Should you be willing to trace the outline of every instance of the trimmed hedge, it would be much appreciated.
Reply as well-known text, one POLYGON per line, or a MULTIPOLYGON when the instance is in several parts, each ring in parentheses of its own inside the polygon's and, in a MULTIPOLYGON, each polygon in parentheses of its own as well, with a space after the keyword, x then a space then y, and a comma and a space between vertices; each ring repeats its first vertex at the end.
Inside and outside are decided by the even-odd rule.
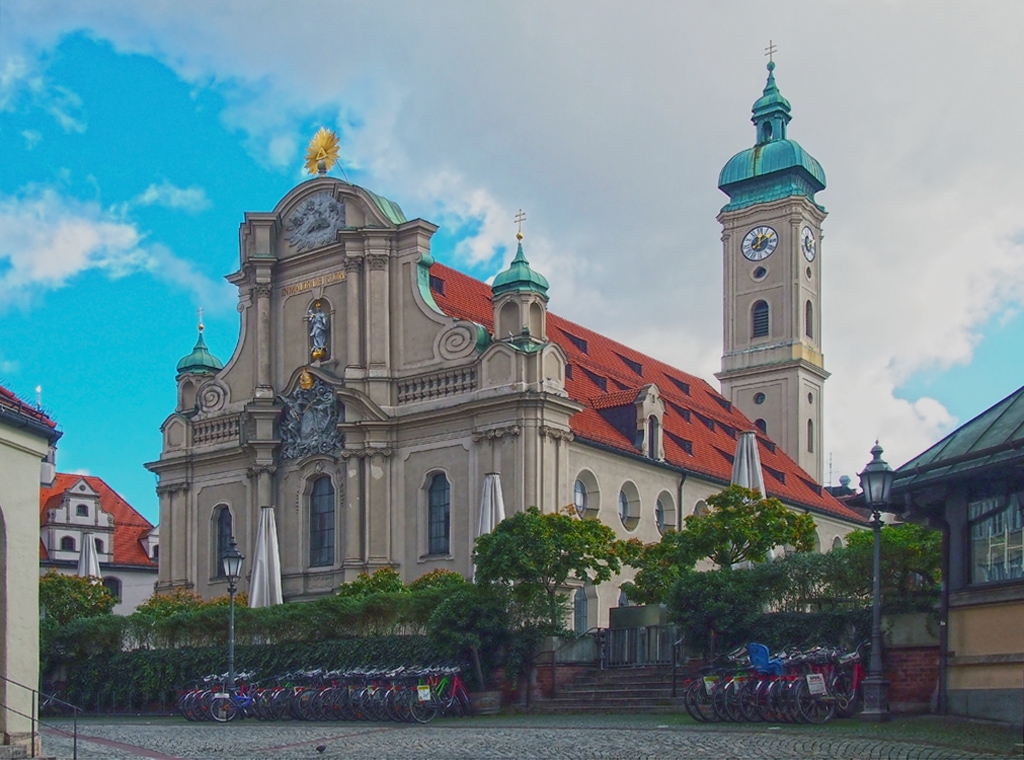
MULTIPOLYGON (((100 705, 133 705, 143 709, 154 702, 172 707, 180 691, 203 675, 225 672, 227 663, 227 645, 213 647, 99 652, 85 658, 67 669, 65 699, 88 710, 100 705)), ((388 636, 372 638, 351 637, 310 642, 292 642, 283 644, 235 646, 235 666, 237 672, 253 672, 257 680, 268 679, 295 670, 319 666, 335 668, 452 662, 456 654, 423 636, 388 636)))

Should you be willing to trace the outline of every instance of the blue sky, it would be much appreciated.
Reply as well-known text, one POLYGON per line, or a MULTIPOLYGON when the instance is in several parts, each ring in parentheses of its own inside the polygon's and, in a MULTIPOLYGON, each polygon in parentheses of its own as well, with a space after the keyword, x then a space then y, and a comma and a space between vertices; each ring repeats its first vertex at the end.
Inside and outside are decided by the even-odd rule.
POLYGON ((237 229, 246 211, 266 211, 301 180, 304 144, 321 124, 339 131, 347 178, 396 200, 407 213, 442 225, 432 245, 436 257, 484 279, 502 268, 515 232, 513 213, 525 207, 527 255, 552 283, 552 310, 713 381, 721 352, 721 253, 716 215, 725 199, 714 186, 721 164, 754 141, 748 111, 764 85, 762 49, 770 35, 779 46, 777 82, 794 107, 790 134, 823 163, 830 183, 819 199, 829 210, 822 247, 824 344, 827 369, 826 448, 833 459, 833 480, 861 469, 877 436, 895 466, 1021 385, 1024 284, 1024 150, 1017 135, 1024 108, 1005 94, 1024 87, 1009 5, 984 13, 928 13, 928 4, 839 3, 800 10, 787 3, 694 4, 684 9, 636 9, 607 1, 498 7, 407 3, 204 3, 55 2, 18 0, 0 8, 0 383, 30 400, 41 384, 44 405, 63 428, 57 467, 101 476, 151 520, 157 519, 153 477, 141 465, 159 457, 159 426, 175 405, 174 366, 195 342, 197 306, 204 306, 207 344, 227 361, 238 333, 235 293, 223 278, 237 267, 237 229), (736 26, 764 28, 764 38, 736 40, 736 26))

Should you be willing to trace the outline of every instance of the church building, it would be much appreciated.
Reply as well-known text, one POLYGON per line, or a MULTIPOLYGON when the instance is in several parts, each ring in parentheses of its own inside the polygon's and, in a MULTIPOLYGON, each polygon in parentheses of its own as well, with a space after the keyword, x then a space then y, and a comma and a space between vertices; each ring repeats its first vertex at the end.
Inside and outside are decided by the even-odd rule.
MULTIPOLYGON (((767 493, 814 517, 821 551, 838 544, 862 520, 821 488, 822 361, 819 323, 820 224, 825 215, 813 196, 826 185, 820 165, 786 136, 790 107, 775 86, 772 63, 764 96, 755 105, 756 146, 730 160, 719 183, 731 199, 719 218, 724 228, 726 333, 721 392, 695 377, 548 311, 549 294, 559 290, 530 266, 521 233, 511 264, 488 285, 434 260, 430 244, 436 225, 407 217, 395 202, 327 174, 329 151, 321 151, 318 176, 294 188, 270 212, 247 213, 239 233, 240 266, 228 279, 238 288, 241 326, 237 347, 225 365, 209 353, 202 336, 177 368, 177 407, 162 425, 163 454, 147 466, 158 475, 162 540, 158 590, 187 587, 211 597, 227 592, 219 558, 234 536, 242 553, 251 558, 261 510, 272 509, 276 520, 284 600, 312 599, 363 573, 394 566, 407 581, 440 567, 469 575, 484 476, 498 473, 507 514, 535 505, 547 513, 573 505, 581 519, 598 518, 624 536, 654 543, 728 484, 739 433, 756 430, 767 493)), ((576 590, 577 620, 588 627, 607 623, 609 608, 618 605, 626 573, 611 583, 576 590)))

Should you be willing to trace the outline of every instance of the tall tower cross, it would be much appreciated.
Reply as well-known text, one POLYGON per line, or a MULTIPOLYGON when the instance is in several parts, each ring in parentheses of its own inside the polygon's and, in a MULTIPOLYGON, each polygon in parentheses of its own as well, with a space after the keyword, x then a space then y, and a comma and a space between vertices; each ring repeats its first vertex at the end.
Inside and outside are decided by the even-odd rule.
POLYGON ((520 208, 513 221, 518 224, 517 239, 522 241, 522 224, 526 217, 526 213, 520 208))
POLYGON ((199 306, 197 311, 198 315, 198 328, 201 333, 204 329, 203 320, 203 313, 204 311, 202 306, 199 306))
POLYGON ((770 62, 773 62, 773 56, 774 52, 777 52, 777 47, 770 38, 769 46, 765 48, 765 55, 769 57, 770 62))

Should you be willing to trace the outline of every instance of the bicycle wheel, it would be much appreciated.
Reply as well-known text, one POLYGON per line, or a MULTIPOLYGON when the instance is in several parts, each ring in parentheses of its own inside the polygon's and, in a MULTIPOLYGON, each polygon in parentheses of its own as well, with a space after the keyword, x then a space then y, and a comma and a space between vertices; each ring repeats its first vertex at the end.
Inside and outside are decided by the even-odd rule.
POLYGON ((433 698, 423 701, 419 699, 415 692, 410 692, 412 697, 408 707, 412 718, 416 723, 425 724, 431 722, 437 715, 439 711, 439 703, 433 698))
POLYGON ((853 676, 848 673, 840 673, 831 687, 836 698, 836 716, 840 718, 850 718, 861 708, 859 696, 853 685, 853 676))
POLYGON ((228 696, 217 696, 212 699, 209 705, 209 714, 212 720, 223 723, 228 722, 234 719, 237 713, 237 708, 233 700, 228 696))
POLYGON ((829 721, 834 717, 836 708, 835 700, 827 694, 811 694, 808 684, 804 679, 796 682, 794 699, 799 713, 805 722, 813 724, 821 724, 829 721))

